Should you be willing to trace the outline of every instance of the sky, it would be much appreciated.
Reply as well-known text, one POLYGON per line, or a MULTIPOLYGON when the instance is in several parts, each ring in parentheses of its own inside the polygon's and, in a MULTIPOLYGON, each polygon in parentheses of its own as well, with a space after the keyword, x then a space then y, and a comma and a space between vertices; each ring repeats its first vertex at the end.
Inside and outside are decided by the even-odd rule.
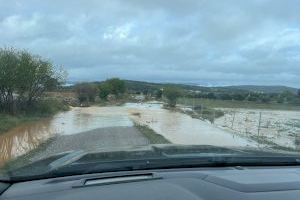
POLYGON ((168 82, 218 86, 223 85, 286 85, 300 88, 300 1, 296 0, 171 0, 23 0, 0 0, 0 47, 13 47, 19 49, 24 49, 50 60, 57 66, 63 66, 68 72, 68 81, 98 81, 113 77, 118 77, 125 79, 159 82, 168 82))

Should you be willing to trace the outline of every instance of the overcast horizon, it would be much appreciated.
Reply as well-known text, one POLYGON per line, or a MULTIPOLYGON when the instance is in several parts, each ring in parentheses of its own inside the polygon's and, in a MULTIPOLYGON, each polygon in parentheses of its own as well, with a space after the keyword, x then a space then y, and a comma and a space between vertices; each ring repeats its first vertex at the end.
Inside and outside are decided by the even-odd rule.
POLYGON ((218 0, 172 0, 167 1, 153 0, 89 0, 68 1, 64 0, 14 0, 8 1, 0 0, 0 47, 12 47, 26 50, 51 60, 56 66, 63 66, 69 73, 68 82, 89 81, 99 81, 114 77, 119 77, 123 79, 153 82, 163 82, 182 83, 209 86, 248 85, 282 85, 300 88, 300 1, 294 0, 253 0, 249 1, 231 0, 222 1, 218 0))

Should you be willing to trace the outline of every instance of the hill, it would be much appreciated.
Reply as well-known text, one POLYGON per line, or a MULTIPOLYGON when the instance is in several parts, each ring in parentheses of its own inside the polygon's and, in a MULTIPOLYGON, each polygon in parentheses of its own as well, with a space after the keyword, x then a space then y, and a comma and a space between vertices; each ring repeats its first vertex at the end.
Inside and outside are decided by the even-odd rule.
POLYGON ((241 85, 237 86, 228 86, 224 88, 235 89, 244 90, 254 92, 272 93, 281 93, 285 91, 289 91, 293 93, 293 94, 297 94, 298 90, 299 89, 291 87, 283 86, 265 86, 247 85, 241 85))
MULTIPOLYGON (((127 88, 129 91, 142 92, 151 92, 156 91, 162 88, 169 86, 177 87, 181 89, 188 90, 206 92, 211 92, 232 93, 238 92, 241 93, 246 93, 250 91, 253 92, 258 92, 270 94, 271 93, 281 93, 285 91, 289 91, 293 93, 293 94, 297 94, 298 90, 299 89, 291 87, 283 86, 267 86, 247 85, 227 86, 211 87, 192 85, 188 84, 168 83, 157 83, 141 81, 128 80, 124 80, 127 88)), ((68 85, 66 88, 73 89, 74 85, 73 83, 72 85, 68 85)), ((102 82, 90 82, 95 84, 99 84, 102 82)))

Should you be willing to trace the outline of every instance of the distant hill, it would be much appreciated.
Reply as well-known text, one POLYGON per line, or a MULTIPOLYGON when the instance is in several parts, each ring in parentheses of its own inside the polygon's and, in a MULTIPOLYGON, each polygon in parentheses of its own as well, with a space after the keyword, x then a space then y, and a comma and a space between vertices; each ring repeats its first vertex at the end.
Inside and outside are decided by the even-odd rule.
MULTIPOLYGON (((285 86, 264 86, 248 85, 228 86, 210 87, 193 85, 189 84, 167 83, 157 83, 140 81, 128 80, 124 80, 127 88, 129 90, 139 92, 145 92, 143 91, 151 92, 156 91, 164 87, 171 86, 177 87, 185 90, 189 90, 207 92, 222 92, 226 93, 239 92, 249 92, 249 91, 253 92, 274 93, 281 93, 285 91, 289 91, 295 94, 297 94, 298 90, 299 89, 285 86)), ((90 82, 95 84, 99 84, 102 82, 90 82)), ((73 86, 75 86, 70 84, 69 88, 73 88, 73 86)))
POLYGON ((171 86, 180 88, 186 90, 192 90, 196 91, 199 90, 204 91, 208 91, 208 92, 212 90, 210 87, 206 87, 193 85, 184 84, 170 83, 155 83, 139 81, 127 80, 125 80, 126 85, 127 89, 137 91, 141 91, 146 90, 150 91, 160 89, 164 87, 171 86))
POLYGON ((247 85, 242 85, 238 86, 228 86, 224 88, 234 89, 245 90, 255 92, 273 93, 281 93, 285 91, 289 91, 295 94, 297 94, 298 90, 299 89, 285 86, 265 86, 247 85))
POLYGON ((249 92, 249 91, 253 92, 274 93, 281 93, 285 91, 289 91, 293 93, 293 94, 297 94, 298 90, 299 89, 291 87, 283 86, 267 86, 245 85, 234 86, 214 87, 209 87, 193 85, 185 84, 163 83, 154 83, 138 81, 126 80, 126 84, 128 89, 131 89, 137 91, 142 91, 146 89, 147 91, 155 90, 168 86, 175 86, 182 89, 206 92, 249 92))

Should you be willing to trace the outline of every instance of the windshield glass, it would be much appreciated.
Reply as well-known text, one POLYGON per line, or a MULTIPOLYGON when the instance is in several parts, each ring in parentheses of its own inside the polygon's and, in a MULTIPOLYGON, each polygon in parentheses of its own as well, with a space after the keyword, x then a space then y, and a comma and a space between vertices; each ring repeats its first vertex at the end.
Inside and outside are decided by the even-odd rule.
MULTIPOLYGON (((247 162, 241 157, 250 156, 260 164, 264 156, 283 158, 300 153, 300 3, 295 0, 279 0, 249 1, 231 0, 227 1, 211 0, 170 0, 165 1, 151 0, 77 0, 46 0, 42 1, 28 0, 0 1, 0 177, 12 178, 16 176, 28 177, 56 171, 52 176, 67 174, 86 173, 78 165, 97 171, 117 171, 122 168, 107 163, 126 161, 126 169, 135 169, 136 163, 143 169, 154 165, 143 165, 145 160, 155 159, 155 166, 162 167, 180 159, 194 158, 212 158, 201 163, 213 163, 217 160, 228 163, 227 157, 235 157, 234 163, 247 162), (98 163, 90 168, 84 165, 88 163, 98 163)), ((284 161, 274 158, 270 161, 275 165, 284 161)), ((296 160, 283 160, 288 162, 296 160)))

